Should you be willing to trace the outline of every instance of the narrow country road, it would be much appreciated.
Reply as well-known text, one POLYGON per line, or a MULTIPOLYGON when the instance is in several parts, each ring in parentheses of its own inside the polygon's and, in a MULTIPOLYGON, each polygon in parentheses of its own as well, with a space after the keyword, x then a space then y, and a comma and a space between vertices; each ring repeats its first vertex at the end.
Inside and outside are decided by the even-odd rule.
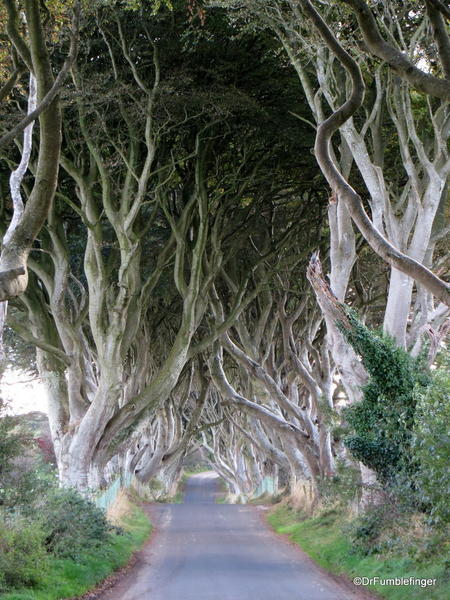
POLYGON ((261 511, 252 506, 215 504, 219 479, 212 473, 202 473, 187 480, 184 504, 160 505, 152 507, 156 529, 151 541, 144 550, 132 570, 114 587, 101 596, 102 600, 359 600, 361 596, 323 572, 298 549, 270 530, 261 517, 261 511))

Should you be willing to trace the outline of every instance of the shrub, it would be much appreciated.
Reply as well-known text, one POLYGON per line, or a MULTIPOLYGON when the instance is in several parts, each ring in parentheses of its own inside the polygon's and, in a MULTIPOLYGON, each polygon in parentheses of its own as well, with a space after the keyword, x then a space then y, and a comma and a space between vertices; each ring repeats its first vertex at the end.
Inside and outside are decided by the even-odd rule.
POLYGON ((94 550, 97 556, 108 557, 114 554, 111 532, 121 533, 119 529, 109 525, 103 511, 74 490, 57 488, 55 474, 51 469, 30 458, 28 451, 32 438, 20 429, 12 418, 1 416, 1 400, 0 403, 0 505, 4 518, 0 526, 0 592, 22 587, 34 587, 43 581, 43 576, 52 557, 63 558, 82 563, 84 554, 94 550))
POLYGON ((4 414, 6 406, 0 398, 0 506, 12 511, 21 506, 30 504, 37 496, 43 493, 48 484, 49 473, 42 468, 31 458, 29 448, 34 442, 29 432, 14 417, 4 414))
POLYGON ((23 431, 16 427, 16 423, 13 417, 5 414, 6 405, 0 398, 0 505, 5 506, 14 506, 15 500, 15 491, 18 485, 14 480, 21 476, 16 469, 15 462, 24 449, 26 440, 23 431))
POLYGON ((431 520, 437 523, 450 523, 450 504, 448 500, 450 493, 450 486, 448 472, 450 461, 450 375, 444 367, 435 372, 431 386, 425 390, 418 388, 416 390, 417 408, 415 417, 413 447, 419 464, 415 479, 418 493, 430 512, 431 520))
POLYGON ((319 483, 319 491, 322 501, 347 505, 354 501, 360 492, 360 472, 356 465, 353 465, 342 459, 337 459, 335 473, 331 478, 323 478, 319 483))
POLYGON ((0 590, 17 587, 35 585, 41 582, 45 573, 48 562, 48 558, 44 544, 45 533, 40 525, 21 519, 10 521, 4 519, 0 524, 0 590))
POLYGON ((386 507, 382 505, 368 509, 365 513, 353 520, 347 528, 346 532, 349 536, 352 543, 352 551, 364 555, 368 555, 380 552, 380 546, 379 539, 386 521, 386 507))
POLYGON ((0 398, 0 473, 3 477, 12 470, 14 466, 13 461, 20 453, 24 445, 23 434, 21 431, 16 428, 16 424, 13 417, 7 415, 3 415, 3 403, 0 398))
POLYGON ((48 551, 57 556, 76 560, 82 552, 98 547, 108 541, 108 535, 111 530, 104 512, 89 500, 83 497, 76 490, 56 488, 47 495, 39 509, 43 528, 46 533, 45 542, 48 551))

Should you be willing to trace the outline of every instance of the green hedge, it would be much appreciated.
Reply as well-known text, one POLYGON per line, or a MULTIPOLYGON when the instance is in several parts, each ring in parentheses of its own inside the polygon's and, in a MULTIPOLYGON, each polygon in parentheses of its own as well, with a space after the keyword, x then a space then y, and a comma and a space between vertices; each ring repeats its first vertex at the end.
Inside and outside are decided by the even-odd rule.
MULTIPOLYGON (((8 568, 4 572, 9 572, 21 554, 23 563, 16 579, 9 577, 7 581, 3 578, 1 600, 58 600, 81 595, 102 581, 115 570, 126 564, 135 550, 141 547, 151 530, 150 520, 140 508, 134 507, 133 511, 123 523, 123 531, 110 532, 95 548, 85 552, 78 552, 76 558, 61 558, 50 552, 43 551, 45 536, 43 529, 27 533, 26 526, 18 521, 13 536, 16 541, 20 540, 16 551, 9 556, 8 568)), ((4 523, 0 527, 0 539, 5 527, 4 523)))

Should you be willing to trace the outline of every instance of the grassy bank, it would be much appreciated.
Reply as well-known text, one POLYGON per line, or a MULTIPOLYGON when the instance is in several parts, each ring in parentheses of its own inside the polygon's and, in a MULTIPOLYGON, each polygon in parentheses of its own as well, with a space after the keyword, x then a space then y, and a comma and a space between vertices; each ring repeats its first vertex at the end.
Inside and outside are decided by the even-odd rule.
POLYGON ((316 517, 302 519, 302 515, 285 504, 274 509, 268 517, 268 521, 278 533, 288 534, 290 539, 297 544, 322 567, 335 574, 348 576, 351 580, 355 577, 406 578, 411 576, 422 579, 436 579, 436 586, 422 587, 405 585, 396 587, 376 585, 366 587, 382 597, 391 600, 446 600, 449 596, 448 572, 446 580, 446 569, 449 559, 445 555, 446 544, 441 542, 433 546, 433 539, 423 542, 424 548, 413 547, 417 543, 410 539, 403 540, 404 551, 379 552, 368 555, 355 548, 347 529, 351 526, 348 516, 340 509, 325 509, 316 517), (428 543, 428 553, 425 547, 428 543))
POLYGON ((1 596, 3 600, 57 600, 76 597, 81 595, 98 584, 114 571, 127 564, 133 552, 141 547, 151 531, 150 521, 141 508, 131 503, 129 510, 121 516, 119 522, 122 532, 110 534, 109 539, 94 551, 80 554, 76 560, 50 557, 46 566, 45 573, 38 587, 22 589, 6 593, 1 596))

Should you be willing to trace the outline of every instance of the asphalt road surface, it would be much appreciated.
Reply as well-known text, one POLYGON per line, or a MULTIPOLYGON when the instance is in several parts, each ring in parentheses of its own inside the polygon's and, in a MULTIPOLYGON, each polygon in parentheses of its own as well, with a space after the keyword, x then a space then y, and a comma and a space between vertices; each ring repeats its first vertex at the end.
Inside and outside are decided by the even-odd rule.
POLYGON ((152 507, 152 517, 156 526, 150 542, 142 552, 135 566, 116 586, 101 596, 102 600, 357 600, 364 597, 347 585, 325 573, 297 548, 275 533, 265 524, 260 510, 252 506, 216 504, 218 480, 214 473, 202 473, 187 480, 184 504, 162 505, 152 507))

